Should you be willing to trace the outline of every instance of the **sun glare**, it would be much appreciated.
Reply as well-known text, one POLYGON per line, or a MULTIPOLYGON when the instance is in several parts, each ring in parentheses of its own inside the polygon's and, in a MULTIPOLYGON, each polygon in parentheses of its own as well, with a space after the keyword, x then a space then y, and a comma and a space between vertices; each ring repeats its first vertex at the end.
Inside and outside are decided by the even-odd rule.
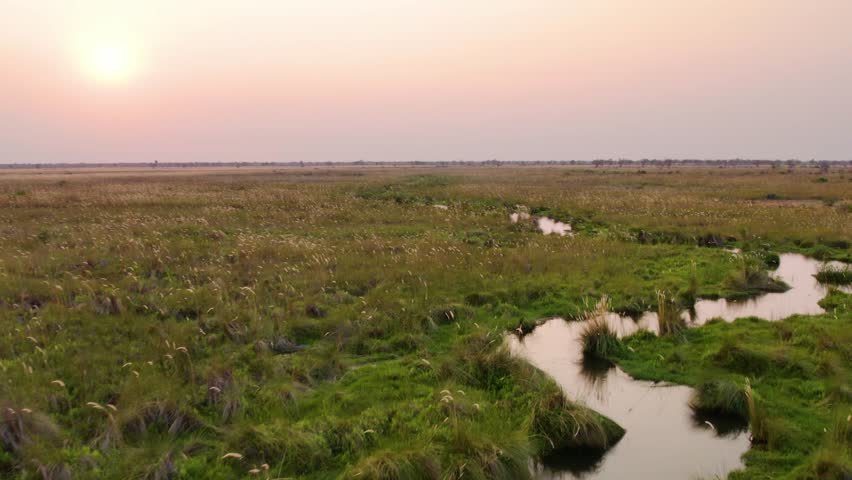
POLYGON ((131 49, 127 45, 113 44, 99 44, 87 49, 85 54, 84 65, 87 74, 100 83, 109 84, 116 84, 125 83, 131 79, 138 69, 137 59, 131 49))

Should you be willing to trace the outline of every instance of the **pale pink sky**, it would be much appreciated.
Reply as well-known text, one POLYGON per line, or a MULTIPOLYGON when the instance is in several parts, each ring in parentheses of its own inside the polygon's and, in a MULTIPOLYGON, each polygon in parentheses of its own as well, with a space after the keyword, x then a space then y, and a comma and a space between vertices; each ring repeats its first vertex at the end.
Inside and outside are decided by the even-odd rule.
POLYGON ((658 157, 852 159, 852 0, 234 0, 0 0, 0 162, 242 161, 465 160, 529 160, 658 157), (123 81, 105 82, 86 67, 94 49, 115 47, 128 52, 133 69, 123 81))

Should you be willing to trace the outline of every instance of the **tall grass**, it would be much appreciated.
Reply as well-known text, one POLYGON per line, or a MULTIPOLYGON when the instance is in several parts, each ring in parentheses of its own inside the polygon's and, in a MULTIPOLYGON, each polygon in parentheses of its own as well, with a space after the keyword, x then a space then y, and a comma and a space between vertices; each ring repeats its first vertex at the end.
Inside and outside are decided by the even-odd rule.
POLYGON ((830 427, 826 429, 822 444, 807 464, 796 471, 796 477, 808 480, 824 479, 829 480, 848 480, 852 475, 852 452, 850 448, 852 444, 852 420, 848 414, 844 419, 843 415, 845 411, 841 410, 832 423, 830 427))
POLYGON ((827 263, 822 265, 816 275, 816 278, 819 282, 836 285, 848 285, 852 284, 852 268, 848 265, 839 265, 827 263))
POLYGON ((607 315, 610 310, 609 300, 607 296, 603 296, 596 305, 595 309, 587 314, 584 319, 585 325, 579 339, 582 345, 583 354, 590 357, 602 359, 607 359, 621 350, 622 346, 617 334, 610 326, 607 320, 607 315))
MULTIPOLYGON (((527 331, 542 317, 580 315, 584 298, 611 294, 613 307, 637 311, 655 303, 654 285, 687 285, 709 295, 735 293, 723 280, 736 268, 721 249, 691 247, 737 243, 741 226, 775 246, 837 258, 847 257, 849 222, 846 182, 806 183, 807 173, 765 176, 735 169, 698 169, 669 173, 568 169, 556 176, 552 167, 406 168, 161 169, 141 173, 130 170, 7 172, 0 176, 0 289, 0 397, 24 419, 0 425, 7 439, 21 436, 40 448, 3 448, 1 476, 88 476, 169 475, 176 470, 188 478, 238 478, 268 462, 270 477, 336 477, 361 464, 366 471, 384 472, 382 465, 410 463, 399 471, 439 472, 442 478, 515 474, 538 449, 563 444, 612 445, 617 427, 545 389, 542 395, 539 377, 502 347, 506 327, 527 331), (533 229, 513 227, 507 217, 518 205, 572 221, 577 235, 572 239, 543 236, 533 229), (835 196, 835 206, 756 201, 770 189, 788 200, 835 196), (454 392, 458 429, 447 420, 447 406, 435 405, 434 394, 446 388, 454 392), (638 244, 633 228, 655 233, 653 242, 638 244), (432 457, 430 466, 410 452, 416 448, 432 457), (221 459, 228 451, 245 457, 221 459), (85 405, 93 402, 110 412, 85 405)), ((618 348, 610 330, 592 350, 606 356, 618 348)), ((826 355, 836 355, 844 341, 814 343, 826 355)))
POLYGON ((734 416, 745 420, 749 420, 750 404, 748 391, 745 385, 741 385, 729 380, 712 380, 703 382, 695 387, 689 406, 698 411, 734 416))
POLYGON ((624 430, 612 421, 589 409, 571 402, 555 384, 546 384, 541 390, 533 406, 530 424, 530 431, 539 444, 538 450, 544 453, 568 447, 586 448, 603 450, 617 443, 624 434, 624 430))
POLYGON ((729 274, 725 281, 726 286, 732 292, 727 296, 744 298, 762 292, 781 292, 786 291, 789 287, 781 281, 774 278, 767 272, 763 257, 758 253, 745 252, 737 256, 740 271, 729 274))
POLYGON ((362 459, 356 464, 348 468, 344 475, 344 479, 359 480, 441 480, 441 466, 436 461, 434 452, 430 452, 428 446, 409 450, 391 450, 387 449, 378 451, 362 459))
POLYGON ((679 297, 686 306, 691 307, 695 304, 698 299, 698 293, 700 286, 700 281, 698 275, 698 270, 695 262, 692 262, 687 285, 680 293, 679 297))
POLYGON ((663 290, 657 290, 657 313, 659 325, 659 333, 662 335, 676 335, 681 333, 686 329, 687 325, 685 320, 682 315, 677 302, 673 297, 663 290))
POLYGON ((746 378, 744 392, 746 399, 751 442, 755 444, 767 444, 770 440, 771 430, 770 421, 762 405, 759 397, 754 391, 748 378, 746 378))

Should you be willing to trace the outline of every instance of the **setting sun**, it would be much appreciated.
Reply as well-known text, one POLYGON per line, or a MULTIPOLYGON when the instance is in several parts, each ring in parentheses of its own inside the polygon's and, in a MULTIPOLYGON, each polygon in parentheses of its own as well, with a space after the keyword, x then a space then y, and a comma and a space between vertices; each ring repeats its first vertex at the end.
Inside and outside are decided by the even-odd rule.
POLYGON ((129 46, 118 44, 100 44, 86 49, 84 61, 84 68, 87 74, 98 82, 110 84, 125 83, 136 73, 138 66, 138 60, 129 46))

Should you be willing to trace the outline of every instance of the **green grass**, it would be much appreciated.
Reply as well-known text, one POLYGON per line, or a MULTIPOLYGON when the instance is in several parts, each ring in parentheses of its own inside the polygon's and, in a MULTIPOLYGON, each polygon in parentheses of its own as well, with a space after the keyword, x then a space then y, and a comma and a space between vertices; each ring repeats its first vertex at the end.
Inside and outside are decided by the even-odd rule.
MULTIPOLYGON (((852 372, 849 368, 852 312, 843 307, 821 316, 797 316, 775 323, 752 318, 741 319, 732 323, 714 322, 702 327, 684 330, 682 338, 639 335, 627 338, 624 343, 629 347, 618 354, 618 364, 633 376, 644 379, 665 380, 694 386, 696 390, 692 405, 696 408, 728 413, 748 420, 753 446, 745 456, 746 470, 731 473, 730 478, 842 478, 852 467, 847 417, 852 408, 852 396, 849 389, 852 372)), ((835 297, 850 296, 836 291, 825 305, 842 303, 835 297)))
POLYGON ((725 279, 725 284, 729 292, 725 297, 736 299, 747 298, 761 293, 786 291, 789 287, 782 282, 773 278, 766 270, 774 263, 777 267, 775 256, 768 256, 763 252, 747 252, 738 256, 739 268, 725 279))
POLYGON ((750 410, 749 395, 746 385, 742 385, 730 380, 706 380, 696 385, 690 404, 692 408, 698 411, 707 413, 727 415, 740 418, 748 421, 750 410))
POLYGON ((659 334, 664 336, 681 334, 686 328, 686 320, 682 317, 680 307, 677 302, 671 295, 664 291, 658 289, 657 294, 657 316, 659 324, 659 334))
POLYGON ((531 430, 538 445, 538 450, 543 454, 567 448, 575 448, 597 450, 605 450, 619 441, 626 431, 610 420, 586 408, 573 404, 558 388, 554 386, 541 393, 534 403, 531 420, 531 430))
POLYGON ((816 276, 817 280, 822 283, 837 285, 848 285, 852 284, 852 269, 848 265, 842 266, 837 266, 828 264, 821 267, 816 276))
MULTIPOLYGON (((252 478, 254 468, 273 478, 520 478, 534 458, 559 448, 608 448, 624 433, 616 424, 566 399, 553 381, 504 350, 503 334, 512 330, 528 331, 547 317, 581 318, 605 295, 615 311, 630 313, 679 307, 701 298, 736 297, 784 288, 763 274, 774 252, 797 251, 828 259, 851 259, 848 171, 835 168, 822 184, 805 168, 786 174, 745 169, 690 169, 641 173, 573 168, 327 168, 204 170, 187 169, 6 172, 0 180, 0 471, 0 478, 252 478), (508 222, 518 208, 572 223, 576 237, 542 236, 531 222, 508 222), (719 246, 740 247, 749 259, 737 258, 719 246), (759 201, 772 191, 785 200, 759 201), (662 303, 656 291, 670 292, 662 303)), ((767 455, 748 453, 751 470, 827 472, 847 456, 841 435, 823 439, 837 402, 849 402, 848 339, 838 322, 848 318, 848 298, 834 291, 825 304, 833 311, 805 330, 795 319, 784 332, 757 322, 705 327, 711 332, 735 327, 739 331, 705 351, 691 329, 662 339, 632 339, 684 350, 671 359, 690 358, 698 371, 672 379, 697 385, 698 378, 737 382, 748 376, 767 418, 767 455), (806 418, 798 401, 817 412, 806 418)), ((676 374, 656 371, 658 357, 638 349, 631 372, 650 361, 648 373, 671 379, 676 374)), ((593 349, 600 356, 627 355, 609 335, 593 349)))
POLYGON ((607 297, 602 297, 598 302, 594 310, 590 311, 585 318, 586 323, 579 339, 582 345, 583 356, 596 359, 606 359, 616 354, 622 346, 617 334, 609 325, 606 319, 606 315, 610 310, 609 301, 607 297))

